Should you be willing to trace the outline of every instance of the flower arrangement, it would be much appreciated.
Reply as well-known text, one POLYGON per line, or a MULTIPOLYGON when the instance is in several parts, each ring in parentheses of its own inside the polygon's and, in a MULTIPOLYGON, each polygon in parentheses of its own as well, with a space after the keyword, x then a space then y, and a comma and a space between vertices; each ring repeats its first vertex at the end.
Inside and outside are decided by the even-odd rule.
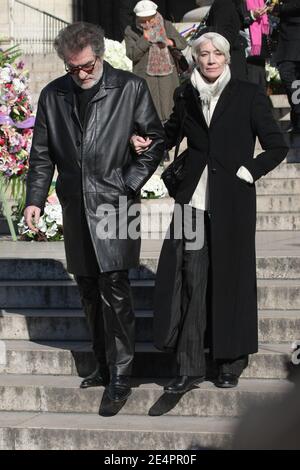
POLYGON ((268 94, 276 94, 284 92, 283 87, 278 69, 270 64, 271 63, 267 63, 266 66, 266 78, 268 85, 268 94))
POLYGON ((28 226, 25 223, 24 216, 18 224, 18 229, 20 237, 22 241, 63 241, 62 211, 62 209, 57 197, 55 193, 52 193, 48 198, 45 206, 43 215, 41 216, 37 227, 39 230, 37 233, 30 230, 28 226))
POLYGON ((116 68, 129 71, 132 71, 132 63, 130 59, 126 55, 126 50, 124 40, 122 43, 108 39, 105 39, 105 54, 104 59, 111 65, 116 68))
POLYGON ((159 175, 155 174, 147 181, 147 182, 144 186, 141 191, 141 197, 145 199, 155 199, 165 197, 167 194, 167 190, 162 180, 159 175))
POLYGON ((28 91, 28 84, 29 80, 28 73, 24 69, 24 63, 19 60, 21 53, 15 46, 5 50, 0 49, 0 199, 13 239, 16 240, 16 236, 6 194, 10 188, 10 194, 19 206, 19 212, 24 205, 25 197, 25 180, 28 169, 28 163, 35 119, 33 115, 33 111, 28 91))
POLYGON ((0 173, 7 185, 19 178, 24 182, 28 167, 28 161, 32 138, 34 120, 33 111, 28 93, 28 74, 24 69, 24 62, 13 63, 16 58, 16 53, 11 56, 7 52, 0 50, 0 173))

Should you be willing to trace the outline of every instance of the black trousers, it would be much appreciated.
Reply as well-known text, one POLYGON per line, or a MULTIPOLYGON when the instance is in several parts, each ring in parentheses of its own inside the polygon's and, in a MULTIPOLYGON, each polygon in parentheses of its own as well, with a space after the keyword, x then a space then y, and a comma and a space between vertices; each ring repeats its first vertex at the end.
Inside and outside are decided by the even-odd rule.
MULTIPOLYGON (((300 102, 298 103, 293 102, 293 93, 297 90, 292 87, 293 82, 300 79, 300 61, 281 61, 278 66, 281 79, 285 87, 290 106, 291 106, 291 121, 294 128, 300 129, 300 102)), ((299 96, 299 92, 297 95, 299 96)))
MULTIPOLYGON (((183 254, 182 277, 181 314, 181 322, 179 335, 176 350, 177 372, 178 376, 204 376, 206 373, 206 367, 204 343, 208 312, 207 305, 207 288, 209 272, 209 240, 210 220, 207 211, 204 215, 204 227, 197 227, 196 220, 201 220, 196 208, 188 208, 183 219, 183 254), (190 234, 204 231, 204 243, 201 248, 194 250, 190 250, 192 238, 190 234)), ((224 373, 230 373, 240 376, 244 369, 248 364, 248 356, 238 357, 240 358, 229 359, 225 358, 216 362, 219 370, 224 373)))
POLYGON ((176 355, 178 375, 198 376, 205 375, 205 368, 204 337, 206 326, 207 309, 206 308, 206 297, 209 265, 208 240, 207 233, 209 220, 205 215, 204 227, 197 227, 196 224, 197 209, 185 206, 185 215, 183 221, 183 253, 182 276, 181 315, 181 320, 180 331, 176 351, 176 355), (190 249, 191 239, 191 233, 200 231, 204 231, 204 245, 199 249, 190 249))
POLYGON ((97 277, 75 276, 79 291, 84 312, 87 318, 90 330, 93 348, 94 353, 100 368, 108 366, 111 375, 131 375, 134 355, 135 333, 135 318, 132 303, 132 298, 130 285, 128 275, 128 271, 118 271, 114 272, 102 273, 97 277))

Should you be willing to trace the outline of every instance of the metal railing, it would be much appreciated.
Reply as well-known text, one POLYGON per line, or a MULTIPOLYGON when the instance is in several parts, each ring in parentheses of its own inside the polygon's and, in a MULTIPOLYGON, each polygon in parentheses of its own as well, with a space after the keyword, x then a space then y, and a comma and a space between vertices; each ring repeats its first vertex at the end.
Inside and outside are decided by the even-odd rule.
POLYGON ((11 43, 20 45, 23 52, 27 54, 41 53, 45 54, 54 52, 53 45, 54 40, 60 30, 69 24, 69 23, 51 14, 30 5, 20 0, 10 0, 10 33, 11 43))

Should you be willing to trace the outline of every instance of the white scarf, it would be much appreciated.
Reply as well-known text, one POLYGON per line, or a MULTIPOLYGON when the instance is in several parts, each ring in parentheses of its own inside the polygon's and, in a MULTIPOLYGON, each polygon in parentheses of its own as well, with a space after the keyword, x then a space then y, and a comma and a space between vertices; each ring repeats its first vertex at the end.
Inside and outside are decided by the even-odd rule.
POLYGON ((212 83, 207 81, 196 67, 191 76, 191 82, 194 87, 199 93, 200 98, 202 106, 203 113, 207 123, 209 125, 211 120, 214 109, 211 108, 212 100, 217 101, 226 86, 231 78, 230 66, 226 64, 224 70, 217 80, 212 83))

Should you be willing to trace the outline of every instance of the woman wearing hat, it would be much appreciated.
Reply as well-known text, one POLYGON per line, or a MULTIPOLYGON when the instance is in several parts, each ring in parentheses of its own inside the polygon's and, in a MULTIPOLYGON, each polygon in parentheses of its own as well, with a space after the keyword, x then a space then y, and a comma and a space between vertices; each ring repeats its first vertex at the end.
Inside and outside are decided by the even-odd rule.
MULTIPOLYGON (((277 166, 286 156, 288 149, 278 126, 274 119, 268 99, 263 91, 258 85, 232 78, 229 66, 230 60, 230 44, 224 37, 216 33, 206 33, 196 40, 193 46, 193 55, 197 65, 188 81, 176 91, 173 113, 165 126, 168 148, 172 148, 182 137, 187 137, 188 153, 185 161, 184 176, 175 195, 176 209, 183 209, 183 218, 177 220, 175 210, 169 237, 165 239, 160 257, 156 281, 154 332, 155 343, 159 349, 175 351, 177 363, 177 377, 164 389, 168 393, 184 393, 203 380, 206 374, 204 347, 205 322, 209 322, 209 352, 219 368, 215 383, 218 387, 227 388, 236 386, 240 375, 248 362, 248 355, 258 351, 256 266, 255 243, 256 217, 256 201, 255 182, 277 166), (257 136, 264 150, 257 157, 253 158, 257 136), (178 236, 179 221, 183 229, 183 236, 178 236)), ((139 153, 152 143, 144 136, 132 138, 139 153)))
POLYGON ((133 61, 133 72, 137 75, 146 79, 148 85, 155 105, 160 118, 162 122, 167 121, 172 111, 174 90, 179 86, 179 80, 176 68, 171 54, 169 48, 175 47, 178 49, 183 50, 187 45, 185 41, 180 35, 174 27, 171 22, 164 20, 157 10, 157 6, 153 1, 143 0, 137 3, 134 9, 135 17, 134 23, 125 29, 125 39, 127 56, 133 61))

